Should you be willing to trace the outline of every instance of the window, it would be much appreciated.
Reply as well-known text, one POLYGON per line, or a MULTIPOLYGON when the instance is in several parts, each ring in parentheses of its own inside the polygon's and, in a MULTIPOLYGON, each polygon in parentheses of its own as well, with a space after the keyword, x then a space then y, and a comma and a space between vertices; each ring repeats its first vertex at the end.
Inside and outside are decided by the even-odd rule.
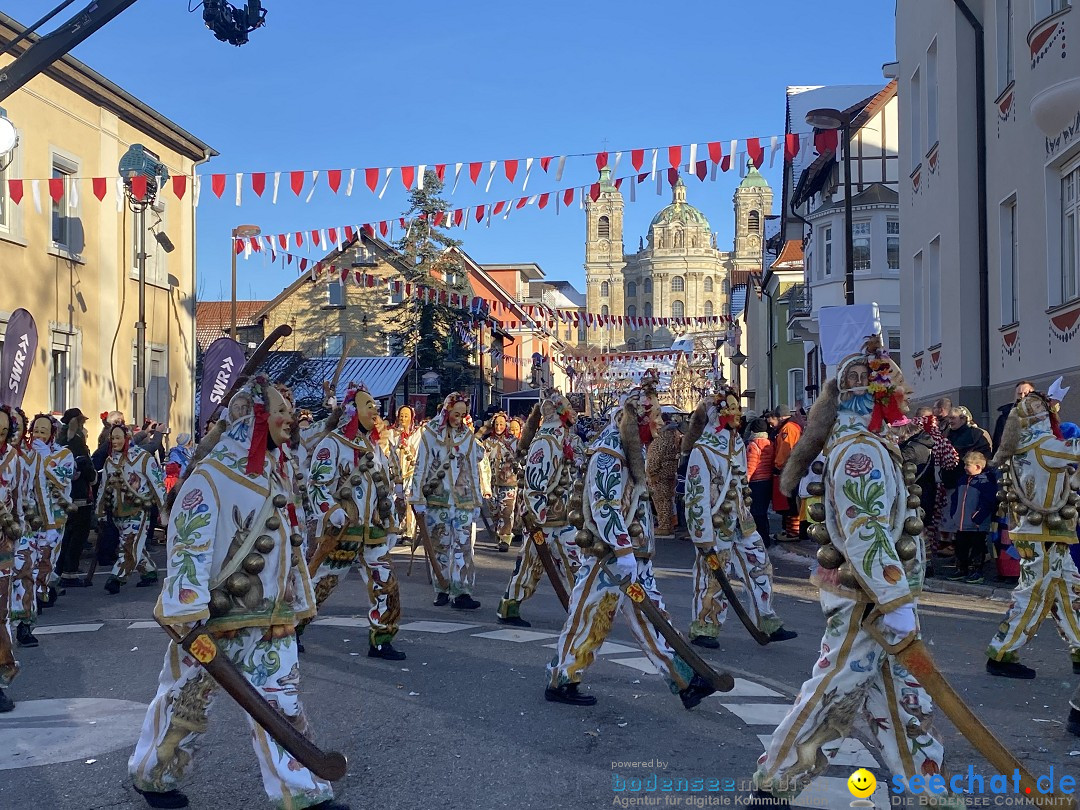
POLYGON ((629 282, 628 281, 626 294, 628 298, 633 298, 637 296, 637 286, 636 282, 633 281, 629 282))
POLYGON ((604 298, 609 297, 610 289, 609 282, 603 281, 600 286, 600 296, 604 298))
POLYGON ((867 272, 871 270, 871 223, 867 221, 857 221, 852 223, 853 243, 853 269, 857 272, 867 272))
POLYGON ((606 304, 601 307, 601 316, 606 319, 609 315, 609 308, 606 304))
POLYGON ((1017 211, 1015 198, 1001 205, 999 212, 1000 255, 1001 309, 1001 326, 1015 323, 1019 320, 1017 276, 1018 260, 1017 231, 1017 211))
POLYGON ((801 368, 788 370, 788 403, 789 407, 794 408, 805 400, 806 393, 805 388, 805 371, 801 368))
POLYGON ((941 288, 940 265, 940 238, 935 238, 929 245, 927 276, 928 304, 927 311, 929 330, 928 341, 931 346, 941 345, 941 288))
POLYGON ((1064 303, 1080 297, 1080 261, 1078 261, 1078 228, 1080 228, 1080 204, 1078 190, 1080 183, 1080 163, 1073 163, 1064 175, 1061 183, 1062 229, 1062 259, 1060 285, 1058 290, 1061 299, 1054 303, 1064 303))
MULTIPOLYGON (((160 345, 146 344, 146 364, 144 370, 144 416, 155 421, 167 421, 171 394, 168 382, 168 372, 166 348, 160 345)), ((133 366, 132 378, 133 382, 132 401, 132 413, 137 414, 137 395, 134 388, 138 386, 138 357, 137 346, 133 346, 132 356, 133 366)), ((54 354, 57 348, 56 341, 60 333, 54 333, 54 354)), ((70 369, 71 358, 68 359, 70 369)))
POLYGON ((923 254, 920 250, 913 258, 913 264, 912 283, 913 287, 912 296, 912 327, 916 351, 921 351, 925 346, 924 317, 924 304, 923 293, 924 287, 923 254))
POLYGON ((645 350, 649 350, 653 348, 652 340, 651 335, 647 335, 644 339, 643 345, 645 350))
POLYGON ((886 243, 887 265, 888 270, 893 271, 900 271, 900 224, 898 220, 888 220, 886 224, 886 243))
MULTIPOLYGON (((167 255, 162 246, 155 237, 155 233, 165 233, 165 200, 161 199, 146 209, 145 220, 146 282, 162 287, 168 287, 167 255)), ((142 246, 138 226, 131 229, 132 235, 132 256, 131 276, 134 280, 139 278, 139 254, 142 246)))
POLYGON ((832 238, 832 226, 827 226, 823 228, 823 248, 822 252, 823 262, 823 276, 831 276, 833 267, 832 254, 833 247, 832 238))
POLYGON ((585 343, 587 339, 587 327, 584 320, 580 320, 578 328, 578 343, 585 343))
POLYGON ((648 318, 653 318, 653 313, 652 306, 651 302, 646 302, 643 307, 643 317, 648 318))
POLYGON ((714 306, 712 301, 706 301, 704 304, 704 315, 707 317, 713 316, 714 312, 714 306))
POLYGON ((1065 9, 1071 6, 1071 0, 1033 0, 1033 21, 1037 23, 1049 16, 1065 9))
POLYGON ((920 72, 917 68, 910 80, 909 102, 911 114, 910 131, 910 148, 913 161, 918 162, 923 154, 921 137, 922 125, 922 100, 920 72))
POLYGON ((76 254, 81 252, 82 246, 79 242, 77 205, 73 197, 73 177, 78 173, 78 165, 75 161, 53 154, 51 179, 62 181, 63 191, 59 199, 52 201, 52 241, 55 246, 76 254))
POLYGON ((887 334, 888 346, 887 345, 888 351, 892 354, 896 354, 900 352, 901 348, 901 341, 900 332, 896 330, 889 330, 887 334))
POLYGON ((748 215, 747 225, 749 233, 758 233, 760 229, 760 213, 756 210, 751 210, 748 215))
POLYGON ((926 99, 927 110, 926 114, 927 134, 927 143, 928 149, 937 143, 938 137, 937 125, 938 121, 937 54, 937 43, 935 38, 927 51, 927 76, 926 99))
POLYGON ((341 309, 345 308, 345 299, 343 283, 339 280, 330 280, 327 287, 327 308, 332 308, 341 309))
POLYGON ((626 312, 628 318, 633 318, 637 317, 637 309, 635 305, 629 305, 626 312))
POLYGON ((630 339, 627 343, 627 349, 634 352, 637 348, 637 341, 634 339, 630 339))
POLYGON ((671 292, 683 292, 685 289, 685 282, 683 277, 679 276, 674 276, 671 281, 671 292))
POLYGON ((683 302, 679 300, 672 301, 672 318, 681 319, 684 317, 684 306, 683 302))
POLYGON ((324 356, 331 357, 339 357, 344 353, 345 343, 345 336, 342 334, 325 335, 324 342, 324 356))
POLYGON ((643 293, 646 295, 651 295, 653 291, 653 286, 651 278, 645 278, 643 285, 643 293))
POLYGON ((704 281, 704 292, 709 293, 713 292, 714 282, 712 277, 706 277, 704 281))
POLYGON ((606 216, 601 216, 598 220, 597 234, 599 238, 610 238, 610 219, 606 216))
POLYGON ((72 376, 73 370, 77 368, 75 354, 78 339, 76 333, 53 329, 51 333, 50 374, 49 388, 50 392, 50 410, 61 413, 74 405, 73 398, 74 390, 72 376))
POLYGON ((1013 34, 1013 0, 997 0, 997 16, 996 21, 997 43, 997 67, 998 89, 999 95, 1014 79, 1014 58, 1012 42, 1013 34))

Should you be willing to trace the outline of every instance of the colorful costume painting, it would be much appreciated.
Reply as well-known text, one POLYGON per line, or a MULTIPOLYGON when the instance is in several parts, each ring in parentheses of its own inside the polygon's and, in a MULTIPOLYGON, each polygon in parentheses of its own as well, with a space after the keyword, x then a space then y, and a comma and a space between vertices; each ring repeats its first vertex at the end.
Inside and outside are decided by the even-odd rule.
POLYGON ((515 531, 519 480, 518 473, 518 440, 510 433, 506 413, 498 412, 492 418, 493 431, 483 439, 487 463, 491 472, 491 488, 494 507, 494 527, 500 552, 509 550, 515 531))
POLYGON ((17 447, 9 443, 12 421, 12 412, 5 406, 0 406, 0 714, 14 709, 14 702, 4 693, 4 689, 11 686, 19 670, 19 665, 14 655, 10 605, 15 545, 23 535, 22 514, 19 492, 23 482, 23 469, 17 447))
MULTIPOLYGON (((296 509, 298 500, 293 463, 286 450, 292 419, 290 404, 264 377, 257 377, 229 401, 229 428, 181 486, 168 525, 168 573, 154 615, 177 628, 203 622, 220 647, 258 691, 306 734, 309 728, 299 698, 299 671, 295 632, 296 623, 315 614, 315 599, 300 548, 304 540, 296 509)), ((188 653, 169 643, 156 694, 149 707, 136 747, 128 768, 138 791, 174 797, 179 781, 192 769, 194 753, 207 726, 207 713, 217 687, 214 682, 188 653)), ((300 810, 333 798, 332 787, 300 764, 249 717, 254 747, 266 793, 279 809, 300 810)))
POLYGON ((475 581, 473 554, 475 527, 482 498, 490 497, 489 484, 480 473, 485 456, 483 446, 476 438, 467 419, 469 398, 455 393, 447 396, 440 412, 424 429, 419 442, 416 465, 409 500, 413 507, 423 518, 435 549, 436 562, 447 583, 448 592, 441 592, 435 578, 436 604, 443 605, 453 596, 455 607, 473 609, 481 604, 470 597, 475 581))
POLYGON ((396 539, 397 528, 390 499, 392 473, 387 459, 373 434, 377 418, 377 404, 366 391, 351 386, 344 397, 344 412, 340 425, 316 446, 311 463, 309 481, 311 502, 318 519, 315 544, 311 548, 312 583, 319 607, 357 562, 368 597, 369 656, 399 660, 405 657, 390 646, 397 632, 401 611, 398 585, 390 558, 390 551, 396 539))
MULTIPOLYGON (((795 637, 794 633, 782 630, 782 623, 772 606, 772 565, 747 504, 749 488, 746 478, 747 463, 745 446, 739 432, 741 413, 737 392, 726 388, 697 406, 682 447, 688 455, 685 507, 686 525, 693 543, 702 552, 716 551, 724 570, 736 570, 750 596, 750 613, 758 628, 775 640, 784 640, 795 637)), ((700 552, 695 558, 693 569, 694 589, 690 637, 702 646, 713 647, 728 612, 728 602, 700 552)))
POLYGON ((544 697, 551 701, 582 705, 595 703, 595 697, 577 693, 580 680, 610 631, 617 612, 621 612, 645 655, 689 709, 714 690, 710 685, 694 673, 686 663, 674 653, 662 635, 633 606, 619 587, 620 583, 607 574, 598 562, 605 560, 619 577, 632 577, 662 612, 664 608, 653 574, 652 559, 655 549, 651 512, 648 506, 642 442, 661 423, 653 378, 648 375, 641 386, 627 393, 623 406, 614 413, 608 426, 588 449, 582 496, 583 528, 591 542, 585 554, 570 599, 567 620, 561 632, 554 657, 548 666, 549 683, 544 697))
MULTIPOLYGON (((397 423, 390 431, 390 442, 396 455, 401 473, 401 483, 405 494, 411 490, 415 469, 421 429, 415 425, 413 410, 406 405, 398 409, 397 423)), ((399 520, 402 526, 402 536, 412 541, 416 536, 415 515, 405 499, 399 520)))
MULTIPOLYGON (((558 392, 549 392, 530 416, 524 428, 520 446, 527 448, 523 479, 521 508, 526 516, 526 527, 534 520, 543 532, 545 542, 568 593, 573 589, 575 575, 581 563, 580 550, 574 541, 576 528, 570 524, 568 512, 569 491, 584 459, 584 451, 580 440, 574 431, 575 413, 568 400, 558 392)), ((525 533, 523 547, 497 612, 500 623, 529 626, 520 616, 520 605, 535 592, 544 571, 531 531, 525 533)))
POLYGON ((1068 548, 1077 541, 1076 528, 1079 497, 1070 486, 1071 465, 1080 464, 1080 439, 1062 440, 1055 435, 1053 403, 1037 392, 1019 401, 1010 413, 993 465, 1003 467, 1002 478, 1012 543, 1020 555, 1020 577, 997 633, 989 644, 987 668, 992 674, 1026 678, 1035 677, 1035 671, 1019 664, 1019 651, 1037 631, 1043 619, 1050 615, 1069 648, 1075 672, 1080 670, 1080 576, 1068 548))
POLYGON ((924 552, 917 536, 922 529, 917 506, 910 508, 899 448, 888 434, 888 421, 898 418, 904 394, 899 370, 873 338, 863 352, 843 359, 836 380, 829 380, 811 412, 803 440, 789 458, 781 486, 792 492, 823 448, 826 459, 820 493, 824 502, 809 532, 822 546, 812 579, 819 587, 826 627, 818 660, 790 710, 775 731, 754 775, 758 806, 792 799, 829 766, 822 747, 845 740, 859 718, 868 722, 889 772, 909 778, 939 773, 944 750, 930 728, 931 701, 916 679, 863 628, 864 620, 874 620, 889 643, 897 643, 918 630, 916 600, 923 584, 924 552))
POLYGON ((130 444, 130 433, 125 426, 114 426, 110 432, 111 450, 103 468, 97 502, 97 515, 110 519, 120 534, 119 556, 105 585, 105 590, 115 595, 135 570, 140 574, 140 586, 154 584, 157 580, 157 569, 146 548, 149 508, 156 504, 159 510, 164 511, 165 493, 163 472, 153 454, 139 450, 130 444))

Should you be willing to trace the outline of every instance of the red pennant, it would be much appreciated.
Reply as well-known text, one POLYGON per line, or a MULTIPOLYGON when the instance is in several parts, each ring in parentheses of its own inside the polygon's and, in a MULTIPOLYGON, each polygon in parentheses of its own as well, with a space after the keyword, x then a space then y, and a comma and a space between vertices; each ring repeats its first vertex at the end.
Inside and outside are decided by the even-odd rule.
POLYGON ((302 246, 304 242, 303 236, 303 232, 295 232, 294 237, 295 244, 298 248, 302 246))
MULTIPOLYGON (((137 200, 141 201, 146 198, 147 190, 147 177, 143 176, 133 176, 131 179, 131 194, 137 200)), ((224 179, 224 174, 220 176, 224 179)))
POLYGON ((492 215, 495 216, 501 213, 504 209, 505 205, 505 201, 498 201, 494 206, 492 210, 492 215))
POLYGON ((211 184, 212 190, 216 197, 220 198, 225 190, 226 182, 226 174, 213 174, 211 177, 211 184))
POLYGON ((254 192, 257 196, 261 197, 265 190, 266 182, 266 172, 258 172, 250 174, 251 180, 251 185, 254 192))
POLYGON ((679 173, 678 168, 672 167, 667 170, 668 179, 669 185, 674 186, 677 182, 679 177, 679 173))
POLYGON ((92 189, 95 196, 100 201, 102 202, 107 192, 107 179, 103 177, 96 177, 92 179, 92 189))
POLYGON ((791 162, 798 155, 800 147, 800 139, 798 134, 790 133, 785 136, 784 158, 786 162, 791 162))
POLYGON ((379 171, 377 168, 367 168, 365 171, 365 180, 366 184, 371 191, 375 192, 378 183, 379 171))
POLYGON ((760 139, 755 137, 747 139, 747 153, 753 162, 756 168, 760 168, 763 162, 764 156, 764 149, 760 143, 760 139))
POLYGON ((722 144, 719 142, 709 142, 707 146, 709 158, 714 164, 719 164, 723 155, 722 144))
POLYGON ((335 245, 338 243, 337 236, 337 228, 329 228, 328 231, 329 244, 335 245))
POLYGON ((553 158, 549 156, 547 157, 540 157, 540 163, 541 167, 545 173, 548 172, 549 167, 551 162, 553 158))
POLYGON ((597 201, 600 195, 600 183, 595 183, 590 186, 589 195, 592 201, 597 201))
POLYGON ((572 188, 567 188, 563 193, 563 201, 565 206, 571 205, 573 201, 576 189, 572 188))
POLYGON ((453 219, 454 225, 459 226, 461 225, 464 218, 464 213, 463 209, 454 209, 453 215, 453 219))
POLYGON ((387 236, 389 227, 387 221, 381 221, 379 224, 379 229, 382 236, 385 237, 387 236))
POLYGON ((528 198, 522 197, 517 200, 515 207, 516 209, 520 209, 524 207, 528 202, 528 198))
POLYGON ((705 181, 707 174, 707 161, 703 160, 696 163, 696 175, 700 181, 705 181))
POLYGON ((822 155, 829 151, 836 151, 838 144, 838 130, 824 130, 822 131, 815 131, 814 137, 815 147, 818 153, 822 155))
POLYGON ((415 179, 416 168, 413 166, 405 166, 400 169, 403 185, 407 189, 411 189, 415 179))
POLYGON ((299 196, 304 186, 305 172, 301 171, 292 171, 290 174, 290 180, 291 188, 295 195, 299 196))
POLYGON ((597 152, 596 159, 596 164, 597 170, 602 170, 608 166, 608 152, 597 152))
POLYGON ((644 160, 644 149, 636 149, 631 151, 631 163, 635 170, 640 171, 644 160))
POLYGON ((617 179, 616 179, 614 184, 617 190, 621 189, 621 186, 625 178, 619 178, 617 179))
POLYGON ((669 164, 671 168, 678 168, 681 164, 682 146, 670 146, 668 150, 669 164))
POLYGON ((344 233, 346 241, 351 242, 353 241, 355 234, 355 229, 349 225, 345 225, 344 228, 344 233))
POLYGON ((49 194, 53 201, 58 203, 64 194, 66 185, 66 177, 61 177, 59 178, 52 178, 48 180, 49 194))
POLYGON ((475 217, 477 224, 483 219, 485 207, 484 205, 478 205, 475 210, 475 217))
POLYGON ((513 183, 517 173, 519 161, 517 160, 506 160, 504 163, 505 176, 509 182, 513 183))
POLYGON ((334 193, 338 193, 342 176, 342 172, 339 168, 334 170, 328 170, 327 173, 328 184, 334 193))
POLYGON ((287 249, 287 234, 278 234, 277 239, 278 243, 283 251, 287 249))
POLYGON ((372 224, 368 223, 362 226, 362 230, 367 233, 369 237, 373 237, 375 232, 372 224))
POLYGON ((446 164, 436 164, 435 169, 436 175, 440 181, 445 181, 446 168, 446 164))
POLYGON ((483 163, 479 162, 474 162, 469 164, 469 175, 474 185, 476 184, 481 172, 483 163))
POLYGON ((723 172, 729 171, 731 167, 731 155, 724 155, 720 163, 720 167, 723 172))
POLYGON ((444 219, 444 211, 436 211, 434 218, 434 227, 440 227, 444 219))
POLYGON ((244 249, 244 241, 241 239, 234 239, 234 254, 239 255, 244 249))
POLYGON ((318 230, 312 230, 311 233, 311 239, 314 246, 318 247, 320 244, 320 235, 318 230))
POLYGON ((9 192, 9 196, 16 205, 20 204, 23 197, 24 188, 23 185, 23 180, 8 180, 9 192))
POLYGON ((300 258, 298 265, 301 272, 306 271, 309 261, 305 258, 300 258))
POLYGON ((538 201, 538 208, 541 209, 545 208, 547 206, 550 194, 548 193, 544 193, 539 196, 538 201))
POLYGON ((177 199, 182 199, 186 193, 187 181, 187 175, 175 175, 172 177, 173 191, 177 199))

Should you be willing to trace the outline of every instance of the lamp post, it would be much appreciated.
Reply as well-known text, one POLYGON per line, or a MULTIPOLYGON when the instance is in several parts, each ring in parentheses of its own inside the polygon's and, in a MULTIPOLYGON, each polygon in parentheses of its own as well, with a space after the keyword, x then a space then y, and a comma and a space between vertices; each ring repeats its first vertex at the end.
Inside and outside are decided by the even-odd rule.
POLYGON ((741 352, 740 348, 736 346, 735 350, 731 356, 730 359, 735 368, 735 388, 739 393, 740 400, 741 398, 741 368, 747 359, 746 355, 741 352))
POLYGON ((237 253, 235 240, 239 238, 250 238, 261 235, 261 230, 258 226, 250 225, 241 225, 232 229, 232 238, 230 243, 231 253, 231 328, 230 335, 233 340, 237 340, 237 294, 236 271, 236 259, 237 253))
POLYGON ((845 252, 845 303, 850 306, 855 304, 854 285, 854 260, 852 206, 850 144, 850 128, 852 116, 834 108, 818 108, 807 113, 805 119, 808 124, 819 130, 838 130, 841 142, 844 176, 845 252))

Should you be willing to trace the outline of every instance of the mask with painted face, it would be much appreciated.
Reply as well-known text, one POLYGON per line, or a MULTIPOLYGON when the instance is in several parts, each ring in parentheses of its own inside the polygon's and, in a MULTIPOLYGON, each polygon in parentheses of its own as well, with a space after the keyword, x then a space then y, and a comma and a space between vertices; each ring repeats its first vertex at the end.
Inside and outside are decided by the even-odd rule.
POLYGON ((273 446, 282 447, 288 444, 292 434, 294 421, 293 416, 293 409, 288 399, 274 387, 270 387, 267 391, 268 433, 269 439, 273 446))
POLYGON ((41 441, 47 444, 51 444, 54 434, 54 427, 51 419, 46 416, 40 415, 35 417, 32 427, 32 439, 36 441, 41 441))
POLYGON ((119 454, 123 453, 127 450, 129 442, 129 435, 126 429, 121 426, 114 426, 110 432, 110 449, 113 454, 119 454))
POLYGON ((9 440, 11 423, 11 413, 7 406, 0 406, 0 447, 6 448, 9 440))
POLYGON ((363 428, 365 432, 370 432, 376 428, 379 417, 377 404, 370 394, 365 391, 361 391, 357 393, 354 401, 359 425, 363 428))

